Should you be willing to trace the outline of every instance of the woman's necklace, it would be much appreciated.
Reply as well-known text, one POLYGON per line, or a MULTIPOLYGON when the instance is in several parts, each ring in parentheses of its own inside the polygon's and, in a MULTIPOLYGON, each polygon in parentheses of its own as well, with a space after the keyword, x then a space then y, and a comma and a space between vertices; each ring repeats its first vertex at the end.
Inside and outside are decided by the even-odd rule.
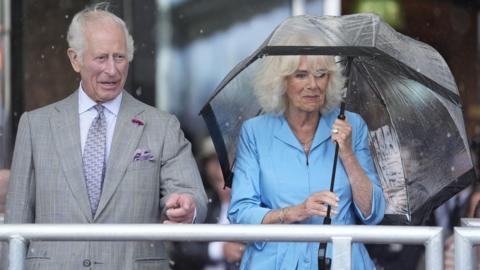
POLYGON ((299 138, 299 140, 302 145, 305 152, 308 153, 310 149, 312 141, 313 141, 314 135, 314 134, 306 141, 301 141, 299 138))
POLYGON ((300 132, 300 130, 296 129, 289 120, 289 118, 286 114, 285 118, 287 119, 287 122, 289 125, 294 134, 295 135, 302 146, 305 153, 308 155, 309 151, 310 151, 311 145, 315 135, 315 132, 318 126, 319 120, 318 118, 317 121, 317 122, 314 129, 310 131, 313 133, 311 135, 307 135, 310 137, 306 140, 302 140, 299 135, 307 133, 311 133, 309 132, 300 132))

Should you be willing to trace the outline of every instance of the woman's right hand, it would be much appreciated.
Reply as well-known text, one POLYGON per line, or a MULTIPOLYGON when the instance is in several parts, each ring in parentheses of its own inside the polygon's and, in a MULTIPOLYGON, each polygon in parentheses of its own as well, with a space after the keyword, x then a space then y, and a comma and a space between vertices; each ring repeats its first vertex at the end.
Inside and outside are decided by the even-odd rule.
POLYGON ((303 204, 299 205, 299 215, 304 217, 300 220, 303 220, 315 216, 320 216, 325 217, 327 214, 327 208, 329 204, 331 207, 331 214, 332 216, 336 214, 336 210, 338 207, 339 198, 335 193, 328 191, 317 192, 312 194, 305 200, 303 204))
POLYGON ((327 191, 322 191, 311 194, 302 204, 293 206, 271 210, 267 214, 262 221, 262 224, 266 224, 291 223, 299 222, 314 216, 320 216, 325 217, 327 214, 328 205, 332 206, 331 207, 331 216, 335 215, 338 207, 338 203, 339 199, 335 193, 327 191))

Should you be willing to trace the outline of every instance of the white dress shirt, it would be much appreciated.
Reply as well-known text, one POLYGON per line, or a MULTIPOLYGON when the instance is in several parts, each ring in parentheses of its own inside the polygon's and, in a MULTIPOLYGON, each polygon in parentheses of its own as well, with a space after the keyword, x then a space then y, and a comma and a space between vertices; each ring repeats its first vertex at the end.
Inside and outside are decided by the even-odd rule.
MULTIPOLYGON (((94 119, 98 114, 94 106, 98 104, 88 96, 84 91, 80 83, 79 92, 78 90, 79 96, 79 111, 80 129, 81 145, 82 155, 83 153, 89 129, 94 119)), ((114 130, 122 99, 122 91, 117 97, 110 101, 101 104, 105 107, 104 113, 106 118, 107 125, 106 140, 106 161, 109 155, 113 137, 114 130)))

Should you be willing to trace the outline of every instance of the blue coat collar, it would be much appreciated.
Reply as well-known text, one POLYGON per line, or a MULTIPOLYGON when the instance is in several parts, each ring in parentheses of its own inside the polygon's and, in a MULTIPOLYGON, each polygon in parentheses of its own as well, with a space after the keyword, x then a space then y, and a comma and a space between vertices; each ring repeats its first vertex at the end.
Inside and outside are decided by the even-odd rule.
MULTIPOLYGON (((331 137, 331 131, 333 123, 337 117, 339 109, 335 109, 321 116, 311 147, 311 151, 323 142, 331 137)), ((285 114, 278 114, 277 116, 280 122, 276 127, 274 131, 274 137, 287 144, 293 147, 298 149, 303 152, 304 151, 303 147, 299 141, 290 127, 284 115, 285 114)))

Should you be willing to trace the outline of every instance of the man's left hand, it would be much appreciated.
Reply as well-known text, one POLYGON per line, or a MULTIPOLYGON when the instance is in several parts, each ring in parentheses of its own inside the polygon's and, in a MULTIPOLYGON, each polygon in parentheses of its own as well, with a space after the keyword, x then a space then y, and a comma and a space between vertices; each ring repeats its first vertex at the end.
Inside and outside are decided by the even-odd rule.
POLYGON ((165 203, 166 213, 166 219, 163 223, 167 224, 186 223, 192 223, 193 221, 196 206, 194 200, 192 196, 188 194, 182 194, 172 193, 165 203))

